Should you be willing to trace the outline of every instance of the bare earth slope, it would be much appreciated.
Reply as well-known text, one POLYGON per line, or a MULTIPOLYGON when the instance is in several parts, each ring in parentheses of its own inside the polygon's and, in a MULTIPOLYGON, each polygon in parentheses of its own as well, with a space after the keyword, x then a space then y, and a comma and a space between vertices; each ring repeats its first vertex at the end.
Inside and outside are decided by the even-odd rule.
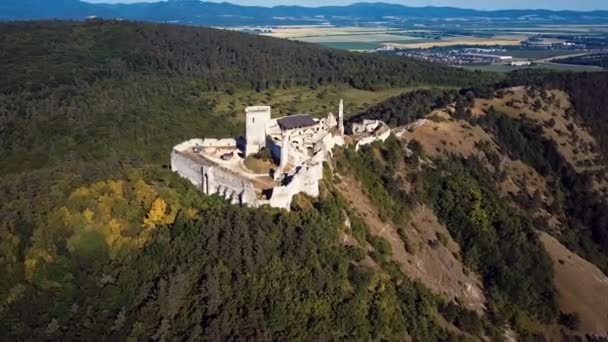
POLYGON ((583 333, 608 338, 608 277, 604 274, 594 265, 570 251, 547 233, 540 233, 540 238, 550 256, 553 261, 555 273, 555 283, 559 294, 558 302, 562 312, 570 313, 577 312, 580 318, 580 326, 579 331, 583 333))
POLYGON ((415 280, 419 281, 435 293, 449 300, 457 300, 469 309, 482 313, 485 307, 485 300, 479 276, 470 271, 466 270, 459 258, 459 247, 449 236, 447 229, 440 224, 432 211, 424 206, 420 206, 415 209, 406 229, 408 244, 407 248, 398 233, 397 228, 392 223, 381 221, 377 210, 362 190, 361 185, 352 178, 347 177, 342 179, 338 187, 345 197, 349 199, 353 208, 362 216, 371 233, 381 237, 388 241, 391 247, 393 260, 399 264, 403 272, 415 280), (445 245, 438 241, 439 234, 445 237, 445 245))

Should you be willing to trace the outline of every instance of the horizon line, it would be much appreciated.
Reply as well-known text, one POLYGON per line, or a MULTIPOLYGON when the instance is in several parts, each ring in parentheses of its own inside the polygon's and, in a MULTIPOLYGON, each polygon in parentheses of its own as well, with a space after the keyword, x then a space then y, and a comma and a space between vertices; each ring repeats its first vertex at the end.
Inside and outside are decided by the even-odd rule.
MULTIPOLYGON (((493 9, 482 9, 470 7, 463 7, 435 5, 419 6, 408 5, 390 0, 376 1, 352 1, 347 4, 337 5, 321 5, 317 6, 293 5, 270 5, 240 4, 224 0, 220 1, 206 0, 190 0, 195 1, 219 4, 226 4, 243 7, 254 7, 269 8, 269 9, 281 7, 296 7, 312 9, 316 9, 330 7, 346 7, 358 4, 383 4, 394 5, 407 8, 445 8, 476 11, 481 12, 519 11, 538 11, 561 12, 574 12, 578 13, 595 12, 606 12, 608 9, 588 9, 584 10, 568 9, 531 8, 515 8, 493 9)), ((189 1, 187 0, 138 0, 131 2, 124 2, 124 0, 119 0, 115 2, 111 2, 107 0, 78 0, 84 2, 93 4, 126 5, 151 3, 181 1, 189 1)))

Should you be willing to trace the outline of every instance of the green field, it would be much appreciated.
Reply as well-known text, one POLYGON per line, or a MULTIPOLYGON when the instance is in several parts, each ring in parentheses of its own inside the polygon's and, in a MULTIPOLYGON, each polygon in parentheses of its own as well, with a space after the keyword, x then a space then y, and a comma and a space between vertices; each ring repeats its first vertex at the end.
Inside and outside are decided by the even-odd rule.
POLYGON ((390 41, 394 41, 398 42, 405 41, 416 41, 420 38, 408 35, 402 35, 387 33, 358 33, 356 34, 351 34, 347 35, 343 34, 329 35, 318 35, 298 37, 297 40, 314 43, 341 42, 354 42, 358 43, 361 42, 372 43, 370 42, 378 43, 390 41))
POLYGON ((325 42, 319 44, 332 48, 346 50, 371 50, 383 47, 383 45, 379 43, 363 42, 325 42))
POLYGON ((505 56, 511 56, 515 58, 521 58, 534 60, 569 55, 584 52, 579 50, 550 50, 546 49, 512 50, 508 49, 507 51, 496 52, 495 54, 505 56))
POLYGON ((550 27, 532 24, 528 27, 509 26, 497 27, 493 26, 489 27, 480 26, 451 28, 440 26, 429 25, 422 28, 414 26, 406 26, 398 28, 385 27, 380 24, 373 27, 348 26, 288 25, 276 27, 270 32, 263 35, 324 45, 332 48, 348 50, 371 50, 379 48, 387 44, 392 44, 401 48, 416 48, 476 46, 505 46, 509 50, 500 54, 511 55, 516 58, 524 58, 534 60, 559 56, 573 52, 527 48, 520 43, 532 37, 536 37, 551 43, 563 43, 567 37, 584 35, 591 37, 603 37, 607 29, 601 26, 584 26, 568 25, 556 27, 550 27), (508 47, 514 47, 511 51, 508 47))

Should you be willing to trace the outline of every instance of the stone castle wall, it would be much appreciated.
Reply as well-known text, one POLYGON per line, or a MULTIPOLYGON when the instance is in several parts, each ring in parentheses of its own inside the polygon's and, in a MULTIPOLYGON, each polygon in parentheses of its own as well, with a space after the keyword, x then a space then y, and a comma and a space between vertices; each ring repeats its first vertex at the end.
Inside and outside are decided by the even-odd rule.
POLYGON ((177 172, 180 176, 189 180, 193 184, 200 190, 202 190, 203 181, 201 168, 201 164, 190 159, 179 152, 174 150, 171 155, 171 167, 172 171, 177 172))
POLYGON ((215 138, 207 138, 202 141, 202 147, 217 147, 215 148, 224 147, 229 147, 236 148, 237 146, 237 140, 233 138, 213 139, 215 138))
POLYGON ((245 204, 251 206, 257 206, 256 199, 257 197, 253 185, 251 181, 223 168, 217 166, 210 161, 206 162, 204 158, 200 160, 194 160, 183 152, 198 146, 203 146, 203 140, 199 139, 193 139, 175 146, 171 154, 171 169, 182 177, 187 179, 206 195, 217 194, 229 200, 236 204, 245 204))
POLYGON ((204 193, 209 195, 216 194, 225 198, 236 204, 243 204, 255 207, 257 207, 255 190, 251 181, 223 168, 215 166, 203 166, 201 178, 203 183, 202 190, 204 193))
POLYGON ((324 157, 321 152, 309 161, 298 167, 295 172, 290 175, 290 179, 288 184, 274 188, 269 202, 270 206, 289 210, 293 197, 294 196, 302 192, 312 197, 317 197, 319 194, 319 182, 323 176, 323 161, 324 157))

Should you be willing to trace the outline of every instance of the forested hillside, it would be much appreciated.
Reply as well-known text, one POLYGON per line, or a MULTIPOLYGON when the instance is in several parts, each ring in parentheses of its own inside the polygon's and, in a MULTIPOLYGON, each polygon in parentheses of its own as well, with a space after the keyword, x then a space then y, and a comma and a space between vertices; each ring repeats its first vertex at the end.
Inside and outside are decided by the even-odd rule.
MULTIPOLYGON (((487 90, 464 89, 459 92, 437 90, 413 92, 389 99, 352 118, 379 118, 396 125, 408 124, 425 117, 421 125, 399 132, 402 141, 409 141, 410 155, 401 166, 402 148, 378 147, 381 151, 357 157, 356 163, 348 166, 359 174, 381 213, 411 207, 412 200, 405 189, 423 189, 427 201, 463 249, 465 263, 481 273, 490 298, 489 315, 496 318, 508 315, 518 331, 537 331, 524 323, 529 314, 548 325, 541 329, 545 338, 553 339, 551 322, 557 322, 574 330, 581 329, 596 336, 608 335, 608 321, 599 318, 607 313, 608 303, 602 299, 608 290, 605 285, 608 270, 606 240, 608 229, 606 141, 607 133, 604 110, 608 85, 608 73, 580 74, 513 74, 489 94, 487 90), (575 276, 564 269, 571 267, 588 268, 582 265, 573 266, 565 259, 573 256, 552 254, 553 266, 545 250, 555 251, 551 244, 543 247, 537 235, 539 231, 547 232, 558 239, 567 248, 591 262, 600 275, 594 276, 595 271, 581 272, 575 276), (380 187, 389 190, 385 195, 372 190, 380 187), (374 161, 374 155, 381 155, 384 161, 374 161), (595 291, 586 286, 597 281, 595 291), (556 279, 554 287, 549 283, 552 278, 556 279), (529 289, 524 293, 517 293, 523 288, 529 289)), ((566 339, 568 334, 562 330, 560 339, 566 339)))
POLYGON ((608 68, 608 54, 602 53, 595 53, 597 54, 592 54, 585 56, 571 57, 559 59, 557 61, 558 63, 578 65, 585 65, 596 66, 604 68, 608 68))
POLYGON ((503 77, 408 60, 344 52, 311 45, 220 30, 180 26, 95 20, 84 22, 36 22, 0 24, 0 264, 0 340, 210 340, 227 339, 282 340, 497 340, 512 336, 528 340, 602 336, 606 313, 601 304, 589 313, 563 295, 568 291, 583 299, 603 303, 598 288, 584 285, 595 280, 589 274, 580 276, 582 293, 562 280, 571 258, 556 258, 538 236, 540 230, 555 237, 559 248, 572 251, 601 278, 608 268, 606 214, 608 130, 602 109, 607 107, 607 74, 518 73, 503 77), (426 124, 356 153, 352 146, 339 149, 326 166, 320 198, 297 197, 291 212, 235 207, 216 197, 206 197, 167 169, 171 146, 191 137, 234 135, 243 133, 242 106, 269 102, 286 111, 330 111, 341 96, 351 100, 346 105, 351 120, 377 117, 395 128, 425 117, 426 124))
POLYGON ((315 45, 250 35, 230 31, 169 25, 99 21, 82 22, 40 22, 0 24, 0 73, 3 77, 0 81, 0 152, 12 162, 0 165, 0 174, 14 173, 70 160, 97 160, 120 154, 122 158, 142 157, 148 161, 159 159, 157 153, 170 144, 189 136, 233 133, 237 130, 228 122, 214 123, 212 103, 218 96, 210 90, 230 95, 240 90, 262 91, 300 86, 317 87, 329 84, 343 84, 360 89, 374 89, 423 85, 446 85, 459 86, 492 81, 493 75, 473 73, 406 59, 387 58, 327 49, 315 45))
POLYGON ((133 74, 144 75, 151 72, 200 78, 203 89, 226 89, 244 87, 260 90, 272 87, 286 87, 299 85, 314 86, 335 82, 347 83, 357 88, 366 88, 423 84, 449 84, 460 85, 472 83, 487 75, 472 73, 415 60, 400 58, 381 58, 367 54, 355 54, 339 50, 326 49, 316 45, 239 33, 234 31, 172 25, 90 20, 86 22, 30 22, 2 23, 2 69, 4 77, 0 86, 3 92, 25 89, 34 90, 62 85, 76 85, 77 81, 89 83, 103 78, 127 78, 133 74))

